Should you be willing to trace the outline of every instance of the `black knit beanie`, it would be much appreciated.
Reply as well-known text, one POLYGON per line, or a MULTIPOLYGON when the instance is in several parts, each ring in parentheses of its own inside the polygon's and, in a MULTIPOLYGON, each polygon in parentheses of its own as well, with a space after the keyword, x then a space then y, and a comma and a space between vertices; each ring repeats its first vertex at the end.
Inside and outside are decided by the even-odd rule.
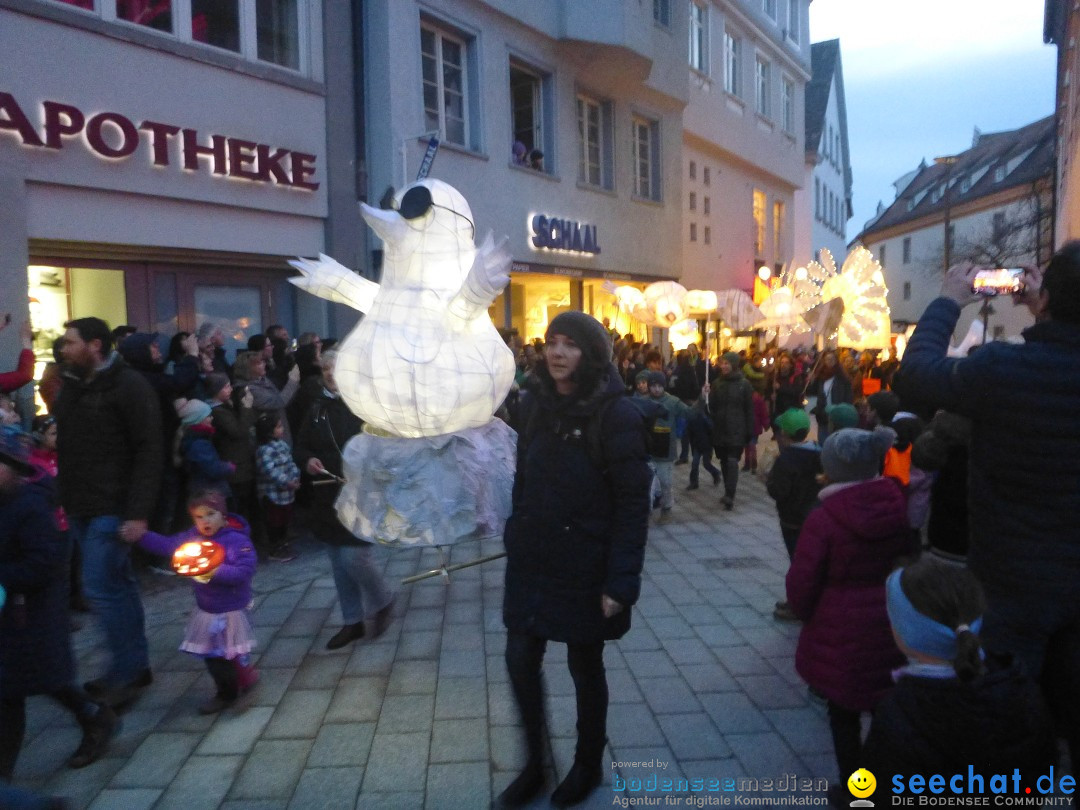
POLYGON ((560 334, 570 338, 582 351, 581 361, 574 376, 580 386, 582 394, 590 394, 612 364, 612 343, 611 336, 600 322, 593 317, 580 311, 566 311, 556 316, 550 323, 545 335, 545 340, 550 340, 553 335, 560 334))

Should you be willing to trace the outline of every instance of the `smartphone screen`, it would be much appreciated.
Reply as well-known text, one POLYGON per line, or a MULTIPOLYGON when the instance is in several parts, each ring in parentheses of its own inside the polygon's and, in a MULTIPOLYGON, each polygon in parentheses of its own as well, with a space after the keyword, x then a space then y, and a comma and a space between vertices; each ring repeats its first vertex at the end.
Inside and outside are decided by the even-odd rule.
POLYGON ((974 294, 986 296, 1007 295, 1017 295, 1025 291, 1024 268, 999 268, 990 270, 980 270, 974 278, 971 289, 974 294))

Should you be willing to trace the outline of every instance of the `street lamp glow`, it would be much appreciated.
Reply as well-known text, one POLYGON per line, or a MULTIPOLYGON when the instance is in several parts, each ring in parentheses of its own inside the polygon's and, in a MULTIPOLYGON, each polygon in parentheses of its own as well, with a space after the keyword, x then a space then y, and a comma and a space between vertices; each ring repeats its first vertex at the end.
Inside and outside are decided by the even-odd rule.
POLYGON ((766 281, 770 279, 772 275, 772 271, 767 266, 763 265, 758 269, 757 274, 762 281, 766 281))
POLYGON ((806 267, 800 266, 795 269, 794 276, 796 281, 805 281, 808 276, 808 272, 806 267))

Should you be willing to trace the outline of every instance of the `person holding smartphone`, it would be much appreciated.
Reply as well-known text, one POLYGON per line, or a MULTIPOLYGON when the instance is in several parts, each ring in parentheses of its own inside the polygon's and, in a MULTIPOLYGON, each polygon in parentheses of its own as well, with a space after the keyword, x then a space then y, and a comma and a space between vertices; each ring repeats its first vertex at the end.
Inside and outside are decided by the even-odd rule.
POLYGON ((1075 688, 1080 676, 1080 498, 1080 241, 1065 244, 1052 258, 1044 272, 1031 266, 1023 272, 1024 291, 1013 299, 1031 310, 1036 324, 1023 331, 1024 343, 990 342, 963 359, 947 358, 948 345, 962 308, 981 299, 972 290, 981 268, 963 263, 947 270, 941 296, 929 305, 919 321, 894 380, 894 388, 903 401, 929 409, 942 408, 972 419, 968 483, 970 549, 967 563, 984 588, 989 603, 981 638, 989 651, 1012 653, 1024 663, 1031 677, 1042 682, 1052 710, 1066 731, 1073 762, 1080 762, 1080 695, 1075 688))

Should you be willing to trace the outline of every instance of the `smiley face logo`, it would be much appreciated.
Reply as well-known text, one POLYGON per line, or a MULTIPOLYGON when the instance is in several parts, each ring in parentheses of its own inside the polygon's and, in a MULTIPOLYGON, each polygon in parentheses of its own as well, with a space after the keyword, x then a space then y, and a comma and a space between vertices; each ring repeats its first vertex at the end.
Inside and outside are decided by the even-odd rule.
POLYGON ((864 768, 858 768, 849 778, 847 783, 850 793, 859 798, 866 798, 873 794, 876 788, 876 778, 872 773, 864 768))

